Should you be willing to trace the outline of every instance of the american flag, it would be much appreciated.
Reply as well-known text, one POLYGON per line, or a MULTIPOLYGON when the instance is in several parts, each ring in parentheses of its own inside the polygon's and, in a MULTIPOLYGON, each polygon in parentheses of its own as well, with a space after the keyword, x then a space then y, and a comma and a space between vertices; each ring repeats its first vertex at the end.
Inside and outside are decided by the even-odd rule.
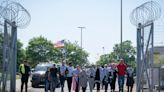
POLYGON ((62 40, 57 42, 54 44, 55 49, 56 48, 63 48, 64 46, 64 40, 62 40))

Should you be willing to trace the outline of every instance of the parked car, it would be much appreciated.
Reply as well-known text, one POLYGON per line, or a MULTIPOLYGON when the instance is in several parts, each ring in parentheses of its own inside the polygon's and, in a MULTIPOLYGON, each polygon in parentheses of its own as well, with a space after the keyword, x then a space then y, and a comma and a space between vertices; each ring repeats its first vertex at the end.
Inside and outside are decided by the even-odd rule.
POLYGON ((43 64, 38 64, 34 69, 32 73, 31 83, 32 87, 36 87, 40 85, 44 85, 45 81, 45 72, 46 72, 48 67, 52 67, 53 65, 54 64, 46 63, 41 63, 43 64))

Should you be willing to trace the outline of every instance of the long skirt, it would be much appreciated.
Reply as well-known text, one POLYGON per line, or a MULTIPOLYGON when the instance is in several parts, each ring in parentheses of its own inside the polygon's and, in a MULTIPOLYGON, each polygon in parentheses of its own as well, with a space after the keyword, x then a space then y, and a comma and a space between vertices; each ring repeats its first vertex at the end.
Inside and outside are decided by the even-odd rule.
POLYGON ((78 88, 78 92, 80 89, 80 85, 78 81, 76 81, 75 77, 73 77, 72 82, 72 86, 74 91, 77 89, 75 88, 78 88), (77 87, 76 86, 77 82, 78 83, 78 87, 77 87))

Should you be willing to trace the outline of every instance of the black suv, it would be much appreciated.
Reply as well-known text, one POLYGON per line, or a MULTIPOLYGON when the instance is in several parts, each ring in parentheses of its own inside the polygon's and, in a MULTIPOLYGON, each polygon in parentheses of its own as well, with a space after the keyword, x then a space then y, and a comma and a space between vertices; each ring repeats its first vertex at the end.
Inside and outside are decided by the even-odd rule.
POLYGON ((31 82, 32 87, 38 87, 38 85, 42 84, 42 86, 45 82, 45 72, 46 72, 48 67, 52 67, 53 65, 54 64, 46 63, 42 63, 44 64, 39 64, 37 65, 32 73, 32 77, 31 82))

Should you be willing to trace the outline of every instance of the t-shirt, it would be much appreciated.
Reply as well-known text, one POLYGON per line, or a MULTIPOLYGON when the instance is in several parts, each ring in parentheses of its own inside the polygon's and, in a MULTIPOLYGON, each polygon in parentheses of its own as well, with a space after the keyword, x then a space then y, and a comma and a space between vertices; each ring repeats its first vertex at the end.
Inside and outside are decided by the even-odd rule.
POLYGON ((65 75, 66 67, 65 65, 61 65, 60 68, 60 74, 64 76, 65 75))
POLYGON ((57 78, 57 68, 51 68, 50 71, 50 75, 52 76, 50 76, 52 80, 56 80, 57 78))
POLYGON ((118 73, 119 76, 124 76, 125 75, 126 65, 127 64, 119 64, 117 65, 118 73))
POLYGON ((73 73, 73 67, 68 66, 66 70, 68 70, 67 78, 68 77, 72 77, 73 73))

